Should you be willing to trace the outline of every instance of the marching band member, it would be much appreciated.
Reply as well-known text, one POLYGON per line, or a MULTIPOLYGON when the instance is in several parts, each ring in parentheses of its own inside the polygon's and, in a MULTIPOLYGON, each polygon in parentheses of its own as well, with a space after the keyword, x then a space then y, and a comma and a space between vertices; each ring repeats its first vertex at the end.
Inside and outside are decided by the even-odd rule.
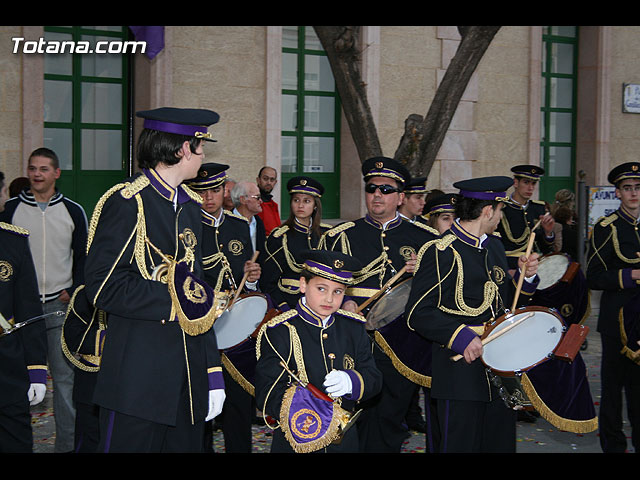
POLYGON ((108 327, 93 399, 100 407, 100 452, 201 452, 204 422, 220 413, 224 399, 224 385, 219 352, 212 327, 216 306, 214 292, 202 279, 202 249, 201 197, 182 183, 196 176, 204 158, 204 141, 214 141, 206 128, 219 120, 218 114, 210 110, 162 108, 137 113, 144 121, 144 129, 139 137, 137 156, 141 172, 108 190, 98 202, 90 226, 85 274, 87 297, 96 308, 104 310, 108 315, 108 327))
MULTIPOLYGON (((382 288, 406 266, 407 270, 397 281, 404 281, 411 277, 417 252, 423 244, 437 236, 437 232, 420 222, 412 223, 403 219, 397 211, 404 197, 403 188, 410 179, 409 173, 403 165, 393 159, 384 157, 375 157, 363 162, 362 166, 367 214, 356 221, 343 223, 326 232, 322 242, 328 249, 345 253, 354 257, 363 265, 362 269, 355 273, 353 283, 346 289, 349 300, 345 302, 345 309, 358 310, 360 305, 379 294, 382 288)), ((406 354, 415 357, 414 350, 429 349, 428 343, 418 335, 407 330, 391 338, 376 330, 374 356, 384 380, 382 391, 377 397, 368 401, 360 418, 359 427, 362 451, 399 453, 407 431, 404 420, 417 385, 428 385, 430 379, 421 371, 417 371, 404 360, 406 354), (396 343, 391 340, 403 339, 396 343)))
POLYGON ((516 268, 519 258, 526 250, 531 232, 536 223, 541 220, 540 228, 535 232, 536 240, 534 245, 537 252, 543 254, 552 252, 554 244, 554 221, 552 216, 547 214, 544 202, 531 199, 536 185, 545 172, 543 168, 533 165, 517 165, 510 170, 514 173, 513 185, 514 189, 510 201, 504 206, 502 218, 497 230, 505 247, 510 269, 516 268))
POLYGON ((427 220, 427 225, 435 229, 441 234, 448 230, 452 225, 455 218, 455 209, 453 205, 455 194, 450 194, 444 193, 442 194, 434 195, 425 202, 423 218, 427 220))
POLYGON ((604 453, 625 451, 627 442, 622 427, 622 389, 625 391, 632 432, 632 442, 636 451, 640 451, 640 395, 640 366, 624 355, 621 350, 626 346, 621 338, 621 311, 640 291, 640 239, 638 235, 638 218, 640 214, 640 162, 629 162, 619 165, 609 172, 608 181, 616 187, 615 192, 621 203, 618 210, 598 220, 592 231, 587 256, 587 280, 589 288, 602 291, 597 327, 601 337, 602 348, 601 369, 602 388, 598 422, 601 447, 604 453))
POLYGON ((279 427, 274 431, 271 452, 358 452, 357 426, 342 430, 338 419, 380 390, 381 376, 376 367, 362 316, 340 309, 346 287, 351 281, 353 272, 359 268, 358 262, 346 255, 336 252, 310 250, 301 257, 303 264, 300 280, 301 297, 295 307, 265 323, 258 334, 256 352, 258 359, 256 374, 256 400, 264 414, 278 420, 279 427), (331 396, 326 400, 315 397, 305 388, 300 388, 293 376, 305 385, 310 384, 331 396), (342 434, 339 443, 335 443, 342 434))
MULTIPOLYGON (((0 453, 33 453, 33 437, 29 407, 41 403, 46 393, 47 371, 47 341, 44 321, 36 321, 8 334, 0 336, 0 402, 0 453)), ((0 332, 9 332, 17 324, 42 315, 42 306, 39 300, 39 292, 35 269, 28 241, 29 232, 23 228, 0 222, 0 318, 0 332)), ((0 212, 4 206, 7 194, 7 187, 4 183, 4 175, 0 171, 0 212)))
MULTIPOLYGON (((202 247, 204 279, 217 294, 221 292, 235 292, 240 286, 243 276, 247 274, 246 283, 242 286, 244 292, 257 291, 261 268, 257 262, 252 261, 253 251, 247 218, 223 209, 227 164, 207 163, 202 165, 196 177, 186 182, 187 186, 202 196, 202 221, 203 227, 202 247)), ((231 365, 223 352, 223 368, 226 396, 225 405, 219 418, 224 436, 226 453, 250 453, 252 446, 253 394, 252 379, 246 379, 231 365)), ((212 422, 207 422, 206 431, 206 450, 211 448, 212 422)))
POLYGON ((268 294, 275 305, 281 311, 285 311, 296 306, 300 296, 299 287, 299 280, 303 262, 299 255, 303 251, 317 248, 322 234, 331 227, 321 223, 322 217, 322 206, 321 199, 325 189, 322 184, 313 178, 305 176, 298 176, 288 180, 287 189, 290 195, 290 215, 283 225, 274 229, 267 239, 263 261, 263 272, 261 284, 264 291, 268 294))
MULTIPOLYGON (((478 360, 482 353, 481 335, 485 324, 510 307, 517 279, 509 277, 507 261, 503 245, 498 238, 492 235, 500 221, 504 202, 508 201, 506 191, 511 183, 510 177, 487 177, 458 182, 453 185, 461 190, 456 202, 456 221, 444 235, 427 243, 420 249, 410 296, 406 306, 406 320, 409 327, 433 342, 433 356, 431 394, 437 401, 441 435, 440 452, 515 452, 515 436, 516 412, 507 407, 490 381, 484 365, 478 360), (464 355, 464 361, 454 362, 450 358, 457 353, 464 355)), ((530 281, 523 282, 522 293, 533 294, 536 286, 537 254, 532 254, 526 264, 524 256, 519 259, 519 267, 530 281)))
POLYGON ((404 218, 411 222, 420 221, 424 221, 422 215, 425 204, 425 198, 429 191, 426 187, 426 177, 416 177, 409 180, 403 189, 404 197, 401 204, 398 209, 399 214, 404 218))

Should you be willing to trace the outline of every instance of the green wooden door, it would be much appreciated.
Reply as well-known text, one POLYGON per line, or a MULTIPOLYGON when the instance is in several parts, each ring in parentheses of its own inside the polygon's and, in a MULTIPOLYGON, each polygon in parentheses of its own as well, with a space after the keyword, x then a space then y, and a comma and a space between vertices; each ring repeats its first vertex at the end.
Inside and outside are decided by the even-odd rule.
MULTIPOLYGON (((130 173, 129 136, 130 113, 129 102, 129 55, 125 53, 73 53, 70 47, 54 53, 45 53, 44 98, 44 146, 53 149, 60 159, 62 173, 57 185, 62 193, 83 206, 89 218, 97 201, 106 190, 126 177, 130 173)), ((122 51, 122 46, 129 37, 128 27, 74 26, 70 27, 45 27, 45 41, 50 42, 68 42, 61 45, 89 46, 93 50, 100 41, 101 46, 110 45, 110 51, 122 51)))
POLYGON ((541 155, 540 164, 546 172, 540 183, 540 199, 551 203, 555 202, 555 192, 565 188, 575 192, 576 115, 578 39, 578 26, 546 26, 543 32, 543 41, 541 126, 542 130, 540 147, 541 155))
POLYGON ((325 53, 312 27, 308 26, 283 27, 282 78, 282 105, 281 218, 286 219, 289 214, 289 196, 286 186, 289 179, 298 175, 310 176, 321 182, 325 188, 322 204, 324 218, 340 218, 340 164, 339 160, 340 144, 340 103, 331 69, 325 53))

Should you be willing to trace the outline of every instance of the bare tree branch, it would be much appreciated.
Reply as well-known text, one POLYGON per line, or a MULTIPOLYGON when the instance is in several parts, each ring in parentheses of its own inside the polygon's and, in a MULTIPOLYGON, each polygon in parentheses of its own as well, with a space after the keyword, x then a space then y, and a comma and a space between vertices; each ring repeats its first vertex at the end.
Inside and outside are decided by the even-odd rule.
POLYGON ((375 123, 372 115, 360 69, 360 52, 358 48, 358 40, 361 26, 314 26, 315 31, 325 50, 336 82, 336 86, 342 102, 345 115, 361 162, 371 157, 382 155, 382 151, 379 140, 375 123))

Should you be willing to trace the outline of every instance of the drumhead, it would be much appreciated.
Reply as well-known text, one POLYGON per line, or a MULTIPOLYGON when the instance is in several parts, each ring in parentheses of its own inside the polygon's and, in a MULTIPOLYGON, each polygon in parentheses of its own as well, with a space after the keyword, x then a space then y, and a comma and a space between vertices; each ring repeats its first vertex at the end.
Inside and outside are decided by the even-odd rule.
POLYGON ((525 371, 546 359, 550 356, 559 343, 564 333, 562 320, 552 313, 540 310, 536 311, 517 312, 507 318, 494 328, 492 334, 497 333, 524 316, 533 313, 532 317, 524 320, 518 325, 494 340, 484 345, 482 359, 489 368, 498 372, 518 372, 525 371))
POLYGON ((366 316, 366 321, 365 326, 367 330, 375 330, 388 324, 404 313, 406 304, 411 290, 412 277, 395 286, 377 300, 366 316))
POLYGON ((231 309, 225 310, 221 316, 215 320, 213 328, 215 332, 219 349, 224 350, 235 346, 248 339, 262 321, 268 309, 268 303, 266 297, 259 295, 252 295, 239 298, 233 303, 231 309))
POLYGON ((540 259, 537 272, 540 279, 537 289, 542 290, 551 286, 558 282, 564 275, 570 263, 569 259, 566 255, 558 254, 545 256, 540 259))

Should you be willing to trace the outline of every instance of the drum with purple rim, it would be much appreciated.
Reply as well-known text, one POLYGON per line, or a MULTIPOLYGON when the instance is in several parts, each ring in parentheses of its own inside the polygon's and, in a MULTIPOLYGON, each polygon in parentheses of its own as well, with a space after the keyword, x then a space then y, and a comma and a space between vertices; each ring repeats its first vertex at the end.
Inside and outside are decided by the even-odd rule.
POLYGON ((567 254, 560 252, 546 255, 540 258, 537 272, 540 282, 536 291, 532 297, 530 304, 552 308, 556 309, 567 325, 582 323, 588 315, 590 304, 589 291, 585 275, 580 268, 580 264, 572 260, 567 254))

